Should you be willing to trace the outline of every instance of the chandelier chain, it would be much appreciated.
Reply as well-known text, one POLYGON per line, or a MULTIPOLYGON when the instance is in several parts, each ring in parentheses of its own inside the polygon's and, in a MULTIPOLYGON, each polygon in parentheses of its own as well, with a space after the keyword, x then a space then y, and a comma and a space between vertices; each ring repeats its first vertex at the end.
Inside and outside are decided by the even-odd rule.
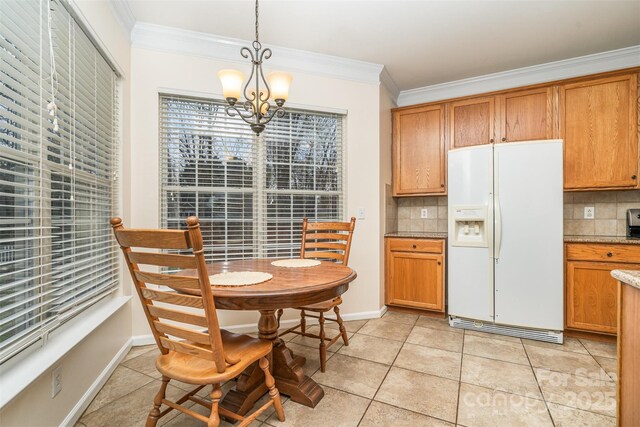
POLYGON ((258 7, 258 0, 256 0, 255 5, 255 18, 256 16, 255 23, 255 33, 256 41, 259 42, 259 23, 258 16, 259 18, 258 7))

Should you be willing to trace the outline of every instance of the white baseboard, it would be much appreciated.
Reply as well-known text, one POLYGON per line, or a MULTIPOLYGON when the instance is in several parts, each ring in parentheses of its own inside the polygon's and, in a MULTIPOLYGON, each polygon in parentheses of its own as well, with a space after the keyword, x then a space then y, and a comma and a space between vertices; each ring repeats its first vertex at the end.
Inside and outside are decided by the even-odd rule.
MULTIPOLYGON (((387 306, 384 306, 378 310, 365 312, 342 314, 341 316, 345 321, 374 319, 382 317, 387 310, 387 306)), ((251 323, 249 324, 244 324, 224 326, 222 328, 228 331, 236 333, 255 333, 258 331, 256 323, 251 323)), ((147 335, 141 335, 133 336, 131 340, 133 346, 142 346, 156 343, 152 334, 147 335)), ((289 319, 281 321, 281 327, 292 326, 300 321, 297 319, 289 319)), ((317 323, 317 320, 310 318, 307 322, 308 325, 312 325, 317 323)))
POLYGON ((113 372, 128 353, 132 346, 133 338, 130 338, 120 349, 80 399, 61 423, 60 426, 65 427, 70 426, 74 426, 95 397, 99 392, 110 377, 113 372))

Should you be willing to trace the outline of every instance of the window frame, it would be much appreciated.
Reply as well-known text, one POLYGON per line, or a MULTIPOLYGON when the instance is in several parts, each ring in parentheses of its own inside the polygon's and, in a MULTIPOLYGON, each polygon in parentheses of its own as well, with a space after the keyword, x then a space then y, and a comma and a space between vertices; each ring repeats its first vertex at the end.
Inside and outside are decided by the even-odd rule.
MULTIPOLYGON (((294 105, 287 108, 287 113, 298 113, 310 115, 335 115, 339 121, 339 132, 335 135, 339 140, 336 166, 338 178, 336 182, 338 189, 330 193, 317 190, 271 189, 265 187, 266 173, 266 144, 264 140, 269 128, 257 138, 250 130, 247 124, 242 123, 252 135, 253 145, 257 144, 255 157, 256 163, 254 175, 255 183, 253 191, 255 195, 254 201, 253 220, 256 224, 254 241, 255 251, 253 256, 243 258, 282 258, 282 256, 268 256, 265 241, 267 220, 264 211, 266 205, 264 199, 268 193, 279 194, 311 195, 318 196, 330 195, 339 197, 337 214, 335 218, 321 219, 327 221, 344 221, 347 213, 347 171, 346 167, 347 145, 346 135, 347 111, 343 110, 299 105, 294 105)), ((159 159, 159 197, 160 227, 168 227, 167 211, 165 198, 168 191, 163 180, 165 161, 162 124, 163 110, 162 102, 164 97, 218 103, 226 107, 226 102, 219 96, 208 94, 164 89, 158 92, 158 114, 159 118, 158 129, 159 159)), ((299 253, 299 241, 290 247, 290 256, 297 257, 299 253)), ((185 218, 180 218, 180 227, 184 227, 185 218)), ((224 260, 241 259, 232 257, 225 257, 224 260)), ((299 225, 300 231, 302 226, 302 218, 300 218, 299 225)), ((213 262, 222 261, 224 259, 218 259, 213 262)), ((288 165, 294 165, 293 161, 288 165)))

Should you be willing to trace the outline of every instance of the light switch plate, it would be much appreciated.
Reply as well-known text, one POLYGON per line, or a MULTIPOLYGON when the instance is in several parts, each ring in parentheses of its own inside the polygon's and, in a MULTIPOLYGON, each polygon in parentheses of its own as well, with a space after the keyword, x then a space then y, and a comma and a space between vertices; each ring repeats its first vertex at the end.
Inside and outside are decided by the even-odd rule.
POLYGON ((589 207, 584 207, 584 219, 594 219, 595 215, 595 208, 592 206, 587 206, 589 207))
POLYGON ((357 219, 365 220, 366 211, 364 207, 359 207, 357 211, 357 219))
POLYGON ((426 208, 422 208, 421 211, 421 218, 423 219, 428 218, 428 209, 426 208))
POLYGON ((52 391, 51 396, 52 398, 56 396, 62 389, 62 365, 58 365, 60 366, 55 367, 52 372, 52 391))

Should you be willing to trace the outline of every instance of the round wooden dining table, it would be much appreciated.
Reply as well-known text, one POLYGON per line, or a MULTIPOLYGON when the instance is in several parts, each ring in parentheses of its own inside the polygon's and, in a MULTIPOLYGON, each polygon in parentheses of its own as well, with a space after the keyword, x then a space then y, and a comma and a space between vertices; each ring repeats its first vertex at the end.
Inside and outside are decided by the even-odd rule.
MULTIPOLYGON (((278 390, 300 404, 313 407, 322 399, 324 392, 318 384, 303 372, 305 358, 294 354, 278 336, 278 323, 275 310, 313 304, 332 299, 346 292, 350 283, 356 278, 356 272, 350 268, 336 263, 323 261, 318 266, 298 268, 277 267, 272 265, 273 259, 249 259, 207 264, 209 275, 226 272, 250 271, 270 273, 274 278, 263 283, 247 286, 212 286, 214 301, 217 309, 234 310, 256 310, 260 312, 258 324, 259 338, 273 341, 271 366, 278 390)), ((235 388, 228 392, 221 404, 225 408, 241 414, 246 414, 267 391, 261 370, 256 363, 245 370, 238 378, 235 388)), ((180 273, 187 275, 197 273, 193 270, 180 273)))

